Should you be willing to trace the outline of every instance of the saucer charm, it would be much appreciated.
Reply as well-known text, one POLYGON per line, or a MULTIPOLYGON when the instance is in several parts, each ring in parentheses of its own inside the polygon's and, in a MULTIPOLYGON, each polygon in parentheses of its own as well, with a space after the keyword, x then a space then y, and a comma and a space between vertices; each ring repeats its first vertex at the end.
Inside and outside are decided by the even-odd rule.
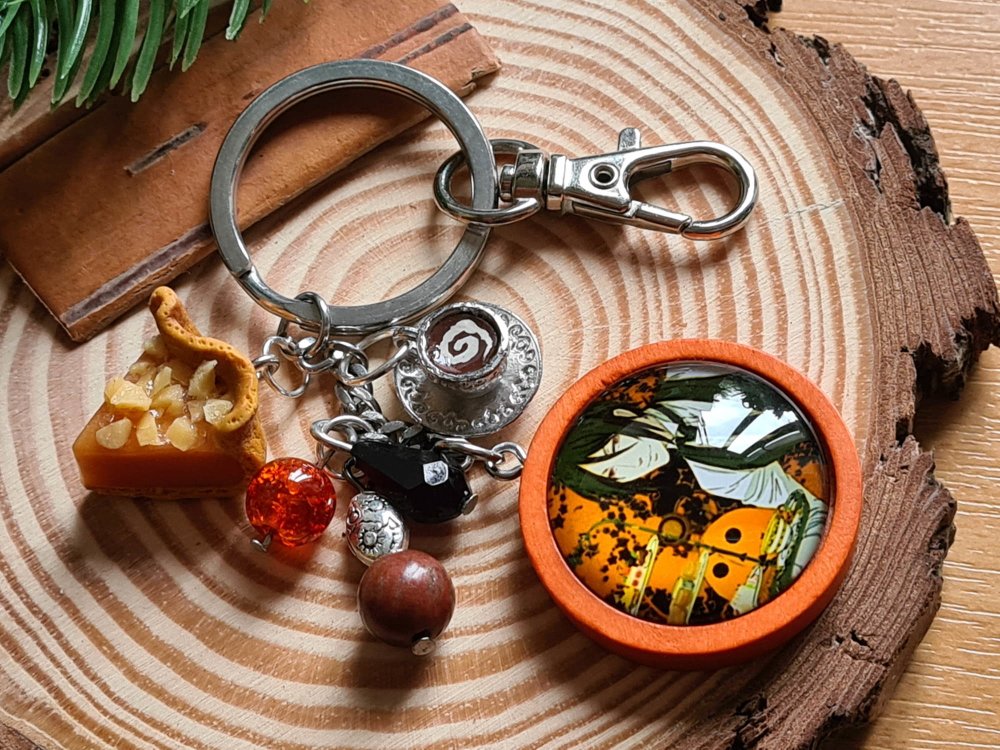
POLYGON ((477 437, 494 433, 513 421, 522 413, 538 389, 541 376, 541 359, 538 341, 526 323, 513 313, 497 306, 481 303, 463 302, 446 306, 424 318, 417 329, 414 355, 401 362, 395 370, 395 385, 401 404, 411 417, 432 432, 463 437, 477 437))

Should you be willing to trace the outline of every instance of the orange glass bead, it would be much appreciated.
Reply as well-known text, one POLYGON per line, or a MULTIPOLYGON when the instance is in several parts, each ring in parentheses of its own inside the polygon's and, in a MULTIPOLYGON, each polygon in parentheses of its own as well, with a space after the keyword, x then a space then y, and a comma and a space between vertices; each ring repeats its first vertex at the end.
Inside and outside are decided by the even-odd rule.
POLYGON ((263 537, 261 545, 265 547, 273 538, 287 546, 297 546, 311 542, 319 537, 332 520, 336 505, 336 496, 332 481, 326 471, 302 459, 296 458, 279 458, 264 465, 252 478, 246 491, 246 513, 251 524, 263 537))

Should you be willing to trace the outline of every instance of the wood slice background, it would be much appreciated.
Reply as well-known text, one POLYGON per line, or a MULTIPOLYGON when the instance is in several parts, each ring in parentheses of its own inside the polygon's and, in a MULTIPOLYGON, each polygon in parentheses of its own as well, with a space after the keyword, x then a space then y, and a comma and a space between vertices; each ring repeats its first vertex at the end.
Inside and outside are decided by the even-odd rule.
MULTIPOLYGON (((858 442, 867 480, 863 538, 848 582, 821 620, 786 649, 753 664, 712 673, 673 673, 641 668, 605 652, 572 629, 541 589, 523 556, 515 511, 516 487, 478 478, 481 507, 452 527, 416 534, 412 544, 440 557, 455 579, 460 607, 435 657, 419 661, 364 636, 353 608, 361 570, 342 541, 344 502, 324 539, 309 549, 263 556, 252 551, 240 501, 158 502, 92 497, 80 490, 68 446, 99 401, 103 380, 126 367, 152 323, 141 310, 84 347, 72 347, 9 269, 0 272, 0 591, 1 745, 13 747, 563 747, 806 748, 834 729, 867 720, 883 705, 938 608, 943 560, 951 540, 954 501, 933 476, 933 460, 910 435, 917 395, 956 391, 979 351, 999 337, 997 291, 969 224, 953 219, 932 138, 920 113, 898 85, 871 78, 844 50, 766 28, 766 10, 723 0, 600 3, 467 0, 462 7, 499 52, 505 69, 468 100, 491 135, 519 137, 573 156, 612 149, 619 128, 638 125, 649 143, 706 138, 728 142, 756 164, 762 187, 759 209, 745 231, 730 240, 698 245, 673 237, 550 215, 495 232, 483 263, 462 296, 509 306, 529 321, 541 337, 546 367, 542 389, 526 415, 503 435, 526 443, 548 405, 586 370, 620 352, 650 341, 683 336, 718 337, 751 344, 783 358, 809 375, 838 405, 858 442)), ((459 232, 429 201, 429 174, 454 145, 442 126, 423 126, 370 156, 249 234, 258 265, 272 284, 286 294, 312 288, 345 305, 390 296, 412 285, 439 263, 459 232)), ((257 351, 274 322, 244 295, 216 261, 208 261, 175 285, 200 327, 249 351, 257 351)), ((273 455, 311 455, 308 424, 331 410, 329 386, 296 403, 265 394, 263 412, 273 455)), ((710 171, 691 169, 646 191, 706 216, 727 204, 729 187, 710 171)))

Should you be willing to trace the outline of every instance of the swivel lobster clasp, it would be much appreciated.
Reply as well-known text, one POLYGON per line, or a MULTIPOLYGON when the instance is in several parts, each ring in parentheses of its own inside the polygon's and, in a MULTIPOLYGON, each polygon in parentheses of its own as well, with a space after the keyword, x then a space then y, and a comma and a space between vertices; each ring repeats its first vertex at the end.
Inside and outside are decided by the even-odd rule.
POLYGON ((748 162, 735 150, 719 143, 702 141, 643 147, 638 129, 626 127, 619 135, 618 151, 575 159, 558 153, 550 155, 523 141, 500 139, 490 141, 495 153, 513 155, 513 163, 498 167, 499 199, 508 205, 487 211, 471 209, 457 203, 450 191, 451 179, 462 162, 461 153, 451 157, 439 169, 435 182, 435 199, 442 210, 463 221, 491 225, 506 224, 525 218, 543 208, 584 216, 592 219, 678 234, 693 240, 717 239, 739 230, 748 220, 756 201, 758 188, 755 172, 748 162), (633 198, 633 188, 638 182, 696 164, 713 165, 727 170, 737 178, 739 194, 735 206, 723 216, 704 220, 633 198))

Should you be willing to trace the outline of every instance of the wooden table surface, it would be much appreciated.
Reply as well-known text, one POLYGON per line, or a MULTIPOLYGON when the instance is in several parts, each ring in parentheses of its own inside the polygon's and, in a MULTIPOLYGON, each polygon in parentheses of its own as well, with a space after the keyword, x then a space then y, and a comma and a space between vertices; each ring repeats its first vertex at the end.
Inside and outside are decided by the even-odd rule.
MULTIPOLYGON (((959 401, 925 403, 918 415, 916 436, 936 454, 938 478, 952 491, 958 502, 956 539, 945 564, 942 608, 880 718, 870 726, 829 741, 828 747, 877 749, 958 748, 1000 748, 1000 600, 993 594, 1000 585, 1000 563, 993 555, 1000 530, 1000 446, 995 442, 1000 416, 1000 351, 987 350, 959 401)), ((788 0, 772 25, 841 43, 876 76, 896 79, 911 92, 929 122, 950 184, 954 214, 968 219, 977 234, 995 276, 1000 273, 1000 75, 1000 5, 994 0, 788 0)))
MULTIPOLYGON (((1000 561, 988 556, 1000 531, 1000 496, 991 491, 1000 477, 1000 449, 992 446, 993 427, 1000 420, 1000 353, 991 349, 974 372, 960 401, 924 403, 918 422, 917 438, 936 451, 938 477, 958 499, 957 536, 945 565, 943 601, 940 612, 879 719, 870 726, 832 739, 823 747, 858 749, 1000 748, 1000 717, 995 706, 1000 695, 1000 602, 993 593, 1000 584, 1000 561)), ((896 78, 912 92, 931 125, 950 184, 954 213, 971 221, 993 270, 1000 271, 1000 118, 1000 2, 990 0, 785 0, 786 9, 771 21, 805 35, 818 34, 843 45, 878 76, 896 78)), ((490 0, 468 0, 460 5, 476 22, 476 11, 487 7, 490 0)), ((28 306, 28 291, 16 286, 28 306)), ((31 313, 45 321, 41 310, 31 313)))

